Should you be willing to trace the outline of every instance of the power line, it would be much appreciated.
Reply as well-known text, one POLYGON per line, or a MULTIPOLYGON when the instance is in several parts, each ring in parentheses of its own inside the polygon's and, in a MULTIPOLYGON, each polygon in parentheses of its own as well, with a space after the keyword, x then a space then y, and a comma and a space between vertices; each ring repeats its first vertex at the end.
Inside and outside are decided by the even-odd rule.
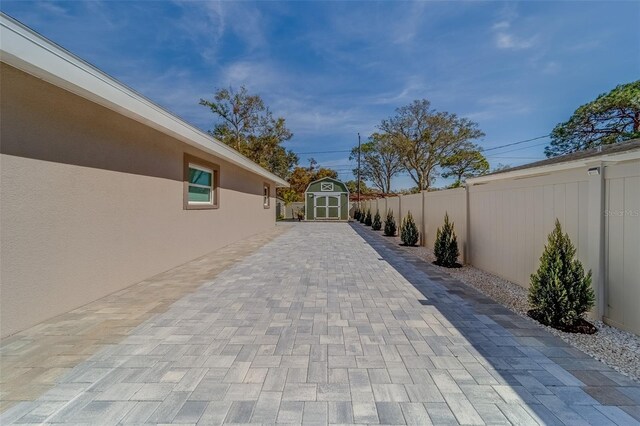
POLYGON ((543 145, 544 145, 548 142, 544 142, 540 143, 524 147, 516 148, 511 150, 503 151, 497 154, 504 154, 512 152, 519 151, 525 149, 527 149, 543 145))
POLYGON ((351 150, 331 150, 327 151, 321 151, 301 152, 293 152, 299 155, 319 154, 330 153, 340 153, 351 152, 351 150))
POLYGON ((492 156, 486 156, 487 158, 500 159, 506 159, 525 160, 537 160, 544 159, 541 157, 525 157, 509 156, 505 156, 496 155, 492 156))
MULTIPOLYGON (((483 149, 483 152, 495 150, 524 143, 533 141, 549 137, 551 135, 549 134, 544 135, 528 139, 514 142, 494 147, 483 149)), ((319 151, 297 152, 293 151, 299 155, 319 154, 332 153, 341 153, 352 152, 352 150, 329 150, 325 151, 319 151)), ((532 145, 533 147, 538 145, 532 145)))
MULTIPOLYGON (((549 134, 541 136, 540 136, 528 139, 507 144, 495 147, 488 148, 483 150, 484 152, 498 149, 511 146, 520 144, 537 140, 549 137, 551 135, 549 134)), ((532 145, 535 146, 537 145, 532 145)))

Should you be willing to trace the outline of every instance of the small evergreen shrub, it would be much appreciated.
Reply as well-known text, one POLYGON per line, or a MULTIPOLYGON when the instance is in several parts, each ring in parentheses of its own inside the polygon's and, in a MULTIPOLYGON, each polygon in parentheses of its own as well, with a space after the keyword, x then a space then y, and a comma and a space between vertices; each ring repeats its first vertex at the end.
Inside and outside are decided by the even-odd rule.
POLYGON ((563 234, 560 222, 556 219, 555 228, 549 236, 540 260, 540 266, 536 273, 531 275, 528 300, 532 308, 531 315, 543 324, 559 328, 572 327, 582 320, 585 313, 594 306, 595 297, 591 284, 591 271, 585 274, 582 264, 575 256, 576 250, 567 233, 563 234))
POLYGON ((392 210, 388 210, 386 219, 384 225, 384 235, 387 236, 395 236, 397 228, 396 225, 392 210))
POLYGON ((371 226, 372 224, 372 220, 371 213, 370 209, 367 209, 366 216, 365 215, 365 220, 364 224, 367 226, 371 226))
POLYGON ((445 216, 443 228, 438 228, 434 248, 434 254, 436 258, 436 264, 442 266, 450 268, 457 266, 457 260, 459 253, 456 235, 454 229, 454 224, 449 222, 448 214, 446 212, 445 216))
POLYGON ((376 210, 376 214, 375 214, 373 219, 372 226, 371 224, 373 230, 377 231, 381 230, 382 226, 381 219, 379 212, 379 210, 376 210))
POLYGON ((354 211, 353 218, 355 221, 359 221, 360 217, 360 211, 357 207, 354 211))
POLYGON ((400 232, 401 239, 404 244, 408 246, 415 246, 419 239, 419 232, 414 220, 410 211, 409 211, 406 217, 402 221, 400 232))
POLYGON ((365 215, 366 216, 364 211, 361 211, 359 217, 359 221, 360 223, 364 223, 365 219, 365 215))

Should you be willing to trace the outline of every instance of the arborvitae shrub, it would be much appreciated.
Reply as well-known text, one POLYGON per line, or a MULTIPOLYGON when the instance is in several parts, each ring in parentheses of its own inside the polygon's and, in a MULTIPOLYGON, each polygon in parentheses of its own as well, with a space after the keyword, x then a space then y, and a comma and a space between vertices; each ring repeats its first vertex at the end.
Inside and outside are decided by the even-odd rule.
POLYGON ((373 219, 372 225, 371 225, 373 230, 378 231, 382 228, 381 218, 378 210, 377 209, 373 219))
POLYGON ((444 220, 444 224, 442 228, 438 228, 434 248, 434 254, 436 258, 436 264, 450 268, 456 266, 459 254, 456 235, 454 229, 454 224, 449 222, 448 214, 446 212, 444 220))
POLYGON ((400 232, 401 239, 404 244, 408 246, 412 246, 416 245, 419 239, 419 232, 414 220, 410 211, 409 211, 406 217, 402 221, 400 232))
POLYGON ((396 223, 393 215, 393 211, 392 210, 388 210, 388 211, 385 222, 384 223, 384 235, 387 236, 395 236, 396 234, 396 223))
POLYGON ((365 215, 366 217, 364 210, 362 210, 361 212, 360 210, 359 221, 360 223, 364 223, 365 219, 365 215))
POLYGON ((531 275, 528 299, 533 311, 533 316, 544 324, 556 327, 572 327, 590 309, 594 306, 595 297, 591 284, 591 270, 586 275, 580 261, 575 258, 576 250, 567 234, 563 234, 560 222, 556 219, 555 228, 549 236, 540 260, 540 266, 536 273, 531 275))
POLYGON ((367 209, 366 215, 365 218, 365 222, 364 222, 366 226, 371 226, 372 224, 372 220, 371 213, 370 209, 367 209))
POLYGON ((353 218, 355 221, 359 221, 360 217, 360 211, 357 207, 354 211, 353 218))

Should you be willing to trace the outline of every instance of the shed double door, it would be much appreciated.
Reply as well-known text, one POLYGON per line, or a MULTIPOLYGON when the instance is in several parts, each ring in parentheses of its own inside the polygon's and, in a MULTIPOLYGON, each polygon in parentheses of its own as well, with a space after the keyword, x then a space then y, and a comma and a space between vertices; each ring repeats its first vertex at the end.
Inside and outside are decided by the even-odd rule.
POLYGON ((320 219, 339 219, 340 215, 340 196, 322 195, 324 196, 315 196, 315 218, 320 219))

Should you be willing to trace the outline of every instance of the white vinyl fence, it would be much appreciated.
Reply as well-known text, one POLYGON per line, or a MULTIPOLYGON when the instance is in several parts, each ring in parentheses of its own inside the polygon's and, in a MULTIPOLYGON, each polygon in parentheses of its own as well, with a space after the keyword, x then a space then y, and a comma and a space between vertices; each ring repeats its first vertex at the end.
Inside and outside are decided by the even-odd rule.
POLYGON ((531 274, 536 271, 544 246, 557 218, 577 249, 577 256, 586 268, 592 271, 597 300, 594 315, 617 327, 640 334, 640 192, 640 151, 635 151, 635 155, 626 154, 622 161, 609 161, 596 157, 578 164, 566 164, 546 170, 533 169, 472 179, 465 188, 461 188, 398 196, 361 202, 362 209, 380 210, 383 221, 388 209, 392 209, 398 225, 410 210, 421 233, 421 244, 433 248, 437 228, 442 226, 446 212, 455 226, 462 261, 528 288, 531 274))

